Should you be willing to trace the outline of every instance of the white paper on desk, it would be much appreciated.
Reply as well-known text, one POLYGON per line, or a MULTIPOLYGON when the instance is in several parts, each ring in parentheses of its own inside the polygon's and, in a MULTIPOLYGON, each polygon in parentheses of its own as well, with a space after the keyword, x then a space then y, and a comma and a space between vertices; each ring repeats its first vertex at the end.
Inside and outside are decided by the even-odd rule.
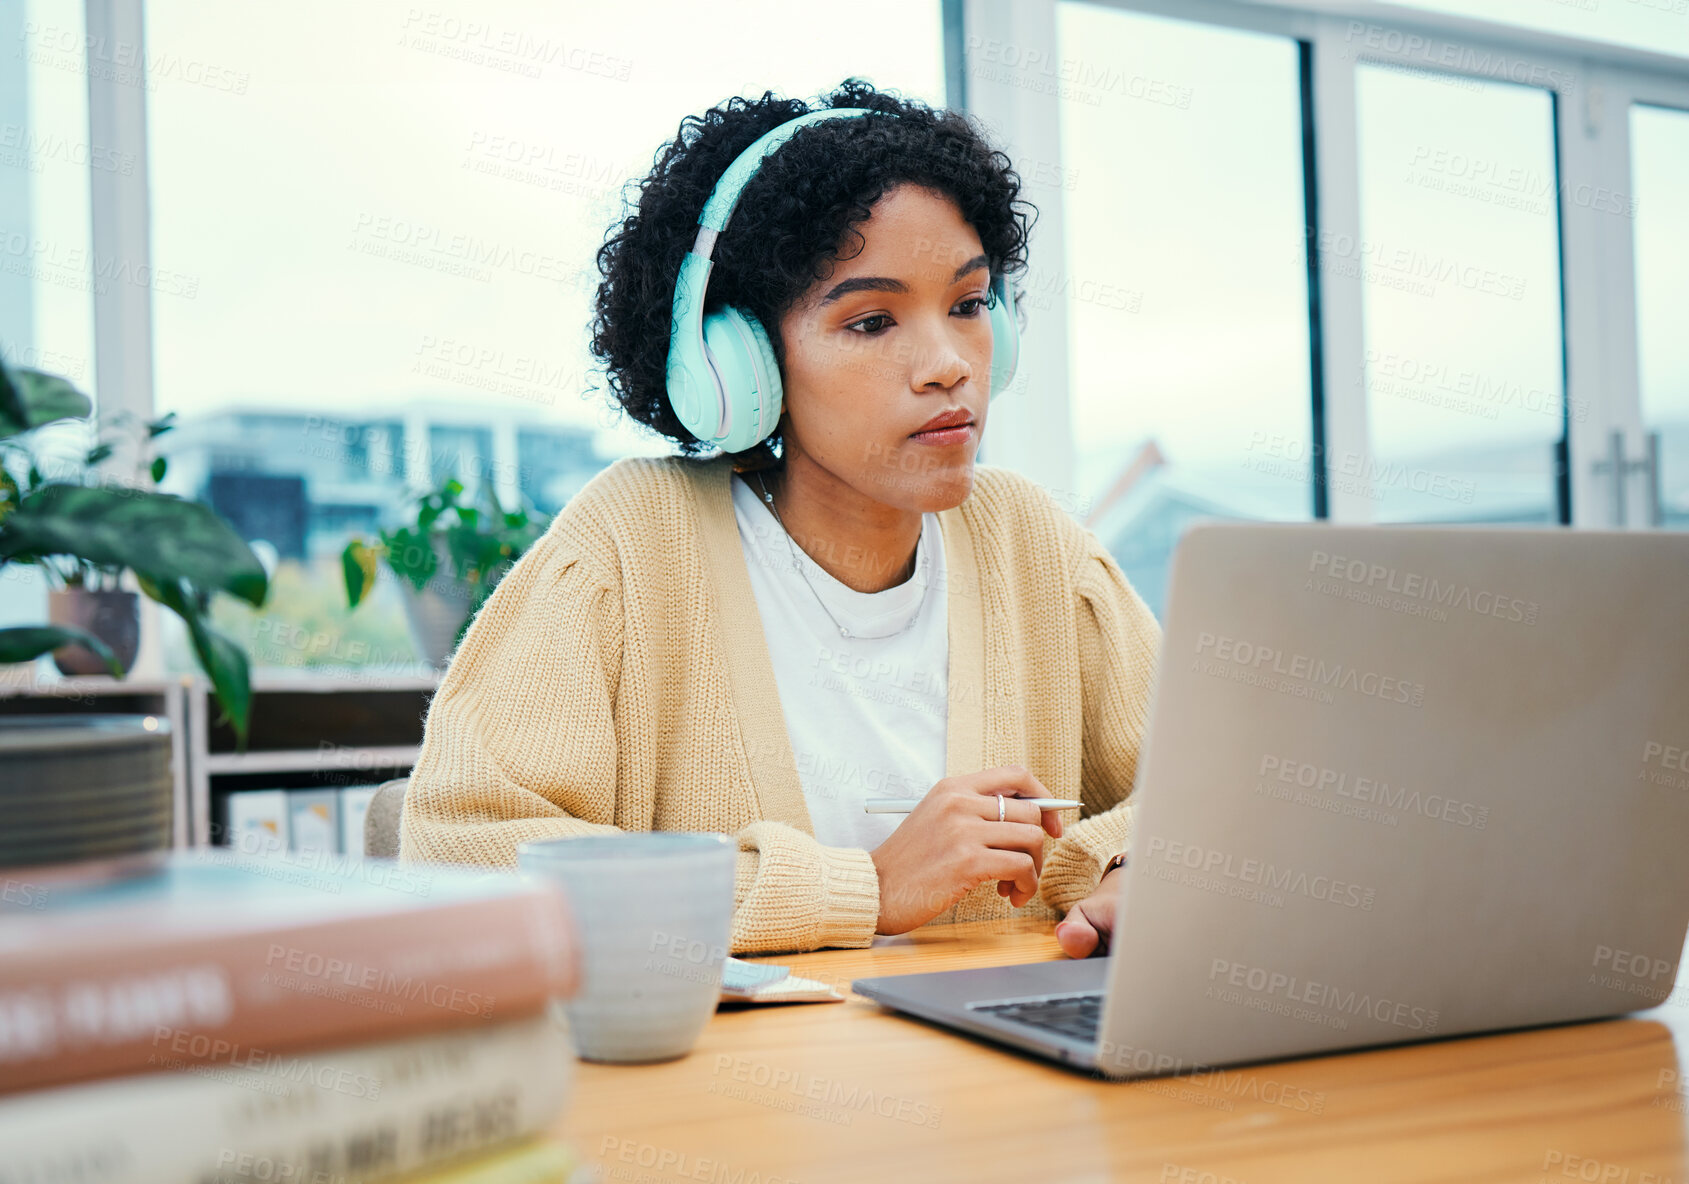
POLYGON ((843 1001, 844 997, 824 983, 791 975, 787 967, 762 963, 751 963, 729 956, 724 963, 721 1002, 765 1003, 843 1001))

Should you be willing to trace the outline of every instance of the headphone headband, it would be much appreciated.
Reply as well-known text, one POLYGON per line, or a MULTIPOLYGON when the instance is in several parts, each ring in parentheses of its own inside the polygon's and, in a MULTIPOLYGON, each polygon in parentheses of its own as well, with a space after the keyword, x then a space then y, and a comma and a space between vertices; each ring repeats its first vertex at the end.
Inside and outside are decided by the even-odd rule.
POLYGON ((762 161, 784 144, 801 128, 830 119, 858 117, 873 113, 890 114, 863 108, 832 108, 813 112, 797 117, 763 134, 736 157, 715 185, 699 219, 700 232, 693 250, 707 259, 712 255, 715 237, 725 230, 745 187, 761 166, 762 161))

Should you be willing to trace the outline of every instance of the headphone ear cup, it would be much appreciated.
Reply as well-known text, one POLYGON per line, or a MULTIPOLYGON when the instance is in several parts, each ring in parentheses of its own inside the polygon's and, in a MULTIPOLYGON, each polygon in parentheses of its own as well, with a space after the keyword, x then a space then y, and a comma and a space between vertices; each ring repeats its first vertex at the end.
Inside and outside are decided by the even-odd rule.
POLYGON ((713 443, 726 452, 744 451, 766 438, 777 424, 782 404, 781 380, 768 336, 756 318, 730 306, 703 317, 705 355, 724 394, 724 413, 713 443))
POLYGON ((1019 329, 1012 292, 1006 276, 1000 273, 991 280, 994 299, 989 311, 993 335, 993 345, 990 369, 990 383, 989 398, 993 399, 1010 384, 1018 364, 1019 342, 1019 329))
POLYGON ((758 405, 760 415, 757 423, 755 443, 767 438, 776 429, 783 407, 783 385, 776 356, 768 333, 757 317, 748 313, 740 313, 755 344, 754 354, 758 371, 758 390, 763 393, 758 405))

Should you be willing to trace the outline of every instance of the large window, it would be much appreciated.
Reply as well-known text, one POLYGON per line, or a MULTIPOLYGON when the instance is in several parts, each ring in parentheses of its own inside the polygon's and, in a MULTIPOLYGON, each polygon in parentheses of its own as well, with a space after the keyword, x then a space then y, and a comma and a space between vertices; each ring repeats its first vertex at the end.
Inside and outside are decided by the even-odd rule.
MULTIPOLYGON (((1633 103, 1689 108, 1689 29, 1681 3, 1552 5, 1531 0, 1428 0, 1381 8, 1232 0, 1029 0, 1022 6, 967 5, 963 61, 980 108, 1009 133, 1011 152, 1046 180, 1039 195, 1064 236, 1061 299, 1033 307, 1060 324, 1031 335, 1032 353, 1069 397, 998 438, 999 451, 1071 499, 1155 603, 1168 549, 1186 522, 1205 517, 1300 517, 1310 512, 1304 499, 1275 504, 1259 495, 1317 482, 1314 511, 1339 521, 1623 525, 1600 486, 1612 433, 1673 420, 1680 288, 1668 288, 1682 199, 1665 156, 1682 148, 1637 120, 1634 146, 1624 127, 1633 103), (1630 302, 1630 228, 1645 183, 1660 191, 1653 228, 1638 226, 1639 310, 1630 302), (1122 490, 1150 500, 1163 483, 1185 504, 1179 515, 1134 522, 1122 490), (1207 460, 1235 436, 1270 454, 1232 474, 1207 460), (1638 413, 1633 342, 1640 313, 1646 406, 1638 413), (1311 286, 1306 241, 1319 249, 1311 286), (1264 245, 1288 239, 1288 249, 1274 258, 1264 245)), ((1670 428, 1664 430, 1664 485, 1675 489, 1670 428)))
POLYGON ((446 7, 313 1, 280 7, 155 1, 146 6, 148 55, 160 77, 148 95, 154 260, 193 280, 191 291, 156 296, 157 408, 179 413, 171 480, 180 491, 209 497, 247 533, 272 547, 283 570, 261 618, 224 622, 246 632, 261 666, 347 662, 349 654, 397 668, 411 657, 397 586, 384 579, 371 606, 346 614, 337 553, 351 534, 394 521, 407 494, 449 476, 550 513, 614 456, 671 450, 612 413, 587 348, 596 251, 621 213, 623 184, 642 176, 683 119, 737 94, 810 96, 854 75, 940 105, 945 101, 938 3, 868 0, 842 12, 769 0, 735 1, 730 20, 708 18, 688 0, 606 5, 514 0, 446 7))
MULTIPOLYGON (((1199 518, 1518 523, 1639 526, 1654 508, 1668 525, 1689 526, 1689 218, 1689 24, 1682 1, 1560 4, 1526 0, 1410 0, 1358 21, 1322 5, 1239 0, 867 0, 844 9, 734 0, 728 20, 704 20, 690 0, 598 5, 502 0, 479 6, 145 4, 145 49, 85 36, 82 3, 0 0, 0 39, 17 47, 0 78, 0 351, 64 372, 116 407, 179 416, 165 488, 208 499, 275 560, 274 596, 260 615, 218 605, 261 667, 359 662, 396 670, 416 662, 410 600, 383 579, 372 604, 348 614, 337 555, 347 538, 395 524, 410 495, 452 476, 467 492, 552 513, 613 457, 669 448, 613 413, 586 348, 596 252, 635 180, 685 117, 738 94, 815 95, 853 74, 938 104, 961 100, 1011 158, 1039 209, 1021 365, 1027 398, 998 406, 984 460, 1017 465, 1056 492, 1103 540, 1157 611, 1173 544, 1199 518), (147 108, 147 134, 91 143, 88 90, 130 87, 147 108), (123 258, 98 258, 92 228, 122 252, 151 237, 146 301, 96 300, 132 279, 123 258), (1644 498, 1637 428, 1660 434, 1659 501, 1644 498), (1609 487, 1613 433, 1623 436, 1627 524, 1609 487), (151 209, 110 179, 114 168, 148 177, 151 209)), ((39 588, 0 611, 39 620, 39 588)), ((92 4, 97 26, 134 10, 92 4)))
POLYGON ((1077 504, 1152 609, 1161 611, 1172 548, 1185 527, 1198 519, 1307 518, 1314 506, 1300 83, 1296 41, 1134 14, 1085 3, 1062 3, 1056 10, 1061 59, 1098 82, 1069 96, 1060 111, 1066 223, 1065 265, 1073 418, 1078 447, 1077 504))

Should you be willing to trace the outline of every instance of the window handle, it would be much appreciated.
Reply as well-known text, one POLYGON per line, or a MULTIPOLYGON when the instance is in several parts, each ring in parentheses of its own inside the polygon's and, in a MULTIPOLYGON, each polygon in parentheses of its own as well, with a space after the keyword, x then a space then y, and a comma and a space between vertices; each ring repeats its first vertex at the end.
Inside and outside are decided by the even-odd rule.
POLYGON ((1613 524, 1621 528, 1627 525, 1626 494, 1627 478, 1637 472, 1645 473, 1647 493, 1646 517, 1648 527, 1663 528, 1664 520, 1660 473, 1660 435, 1658 431, 1649 432, 1645 438, 1645 453, 1640 459, 1626 460, 1624 434, 1621 430, 1612 430, 1609 439, 1608 458, 1594 463, 1591 467, 1595 476, 1610 476, 1613 524))
POLYGON ((1656 430, 1648 433, 1646 437, 1646 454, 1642 463, 1646 468, 1647 504, 1650 528, 1659 529, 1664 528, 1664 516, 1660 460, 1661 434, 1656 430))

